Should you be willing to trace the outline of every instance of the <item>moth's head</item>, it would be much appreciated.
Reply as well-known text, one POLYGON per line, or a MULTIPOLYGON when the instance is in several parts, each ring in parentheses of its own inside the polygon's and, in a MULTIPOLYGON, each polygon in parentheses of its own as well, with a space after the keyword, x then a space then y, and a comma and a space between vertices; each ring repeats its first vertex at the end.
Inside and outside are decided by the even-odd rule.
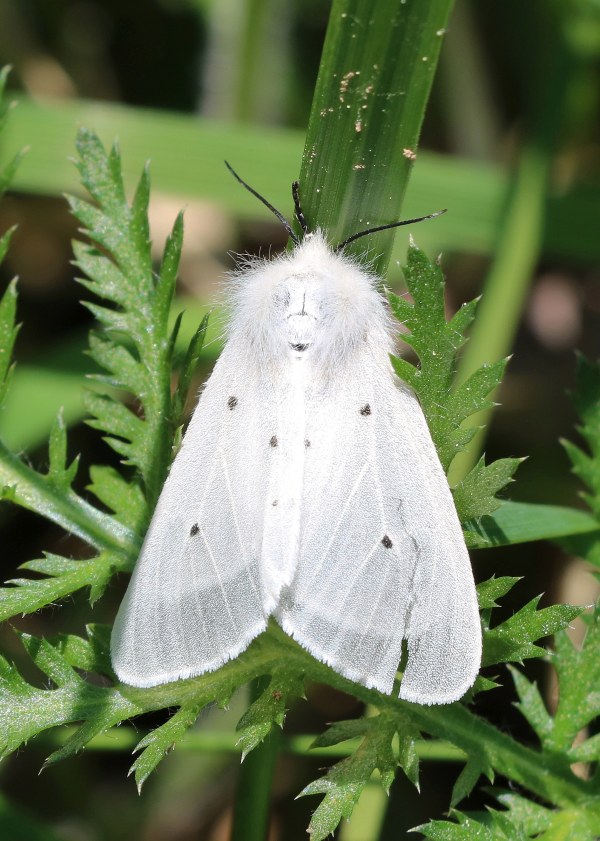
POLYGON ((296 219, 303 233, 301 240, 284 216, 267 200, 245 182, 226 161, 227 167, 240 183, 274 213, 283 225, 295 246, 292 252, 269 262, 248 263, 237 276, 229 334, 231 338, 237 333, 249 352, 254 352, 260 361, 281 361, 290 357, 299 360, 311 358, 315 364, 326 366, 340 363, 359 346, 370 341, 382 349, 386 359, 391 346, 390 338, 391 330, 383 299, 376 289, 376 279, 357 262, 343 255, 344 248, 359 238, 380 231, 416 222, 440 214, 376 226, 353 234, 331 249, 320 230, 311 233, 300 204, 298 181, 291 184, 296 219))
POLYGON ((259 358, 276 361, 295 360, 309 360, 317 366, 339 362, 366 341, 383 342, 384 354, 388 348, 388 318, 383 299, 376 287, 377 279, 357 263, 334 252, 320 231, 307 235, 293 251, 269 261, 256 262, 236 276, 230 335, 243 334, 248 351, 256 353, 259 358))

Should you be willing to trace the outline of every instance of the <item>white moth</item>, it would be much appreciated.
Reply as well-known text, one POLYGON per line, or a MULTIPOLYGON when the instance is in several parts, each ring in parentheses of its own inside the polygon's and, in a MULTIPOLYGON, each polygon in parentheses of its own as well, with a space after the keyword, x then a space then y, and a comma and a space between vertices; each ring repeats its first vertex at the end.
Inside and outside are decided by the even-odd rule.
POLYGON ((391 694, 405 639, 409 656, 400 686, 400 698, 422 704, 442 704, 457 700, 473 685, 481 659, 481 630, 471 565, 453 500, 417 397, 393 373, 388 354, 393 350, 392 325, 377 278, 357 262, 331 249, 321 232, 306 235, 292 252, 269 261, 257 260, 232 280, 231 311, 226 345, 204 389, 159 501, 112 634, 112 659, 117 676, 128 685, 147 687, 211 672, 242 652, 266 627, 270 616, 311 654, 351 680, 391 694))

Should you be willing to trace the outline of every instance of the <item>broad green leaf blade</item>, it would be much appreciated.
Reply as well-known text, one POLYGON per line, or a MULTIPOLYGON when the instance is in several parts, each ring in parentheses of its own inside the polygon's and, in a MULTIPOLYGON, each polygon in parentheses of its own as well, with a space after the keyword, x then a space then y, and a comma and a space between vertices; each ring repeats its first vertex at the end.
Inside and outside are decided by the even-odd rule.
MULTIPOLYGON (((421 126, 448 18, 453 4, 451 0, 425 0, 419 3, 406 3, 399 0, 333 0, 305 145, 300 176, 301 198, 304 212, 311 230, 321 226, 335 245, 363 229, 398 221, 410 172, 415 159, 421 126)), ((385 271, 394 234, 390 231, 369 237, 368 247, 377 255, 375 262, 379 272, 385 271)), ((364 255, 365 244, 358 242, 351 249, 364 255)), ((423 207, 421 215, 440 208, 423 207)))
POLYGON ((600 527, 597 520, 585 511, 559 506, 502 501, 499 507, 489 516, 485 516, 476 521, 470 521, 464 524, 469 534, 468 544, 470 548, 484 548, 542 540, 558 540, 577 535, 592 535, 598 531, 600 527))
MULTIPOLYGON (((111 103, 80 100, 53 100, 35 101, 22 96, 5 132, 7 146, 18 149, 30 143, 32 138, 44 137, 44 144, 35 143, 12 181, 16 190, 56 196, 79 189, 70 161, 73 137, 79 125, 93 127, 106 143, 119 135, 125 151, 125 182, 131 185, 148 159, 152 160, 153 184, 163 193, 208 200, 244 218, 268 218, 268 212, 227 175, 222 159, 227 159, 281 210, 291 207, 290 184, 297 172, 305 135, 295 130, 224 123, 197 117, 111 103)), ((448 203, 449 212, 432 223, 419 225, 419 241, 434 253, 456 251, 488 255, 496 245, 498 225, 505 210, 508 175, 498 164, 419 151, 418 162, 410 181, 403 211, 404 218, 412 218, 448 203)), ((581 262, 597 263, 600 258, 595 212, 599 200, 597 191, 589 184, 582 188, 560 191, 546 197, 546 224, 544 232, 544 252, 549 255, 581 262)), ((406 237, 397 235, 394 250, 394 259, 402 259, 406 237)))

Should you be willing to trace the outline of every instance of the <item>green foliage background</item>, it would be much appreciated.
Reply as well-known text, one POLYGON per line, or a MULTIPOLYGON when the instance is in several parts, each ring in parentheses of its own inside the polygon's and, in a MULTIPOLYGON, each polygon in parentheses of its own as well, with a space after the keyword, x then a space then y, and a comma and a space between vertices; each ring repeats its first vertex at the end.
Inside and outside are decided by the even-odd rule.
MULTIPOLYGON (((52 351, 61 368, 10 365, 17 335, 15 283, 8 284, 0 305, 0 396, 6 408, 1 417, 0 482, 8 546, 16 507, 36 512, 78 540, 64 551, 52 536, 53 550, 23 564, 24 573, 0 591, 0 614, 5 620, 31 613, 33 619, 7 627, 0 680, 2 754, 8 756, 36 736, 48 766, 82 751, 136 749, 132 770, 140 788, 174 743, 182 749, 194 786, 221 778, 212 756, 238 750, 245 756, 235 801, 232 838, 263 838, 268 817, 269 793, 277 752, 338 758, 321 777, 316 769, 291 791, 311 796, 310 838, 323 839, 358 807, 351 822, 340 829, 342 839, 401 838, 415 797, 400 796, 396 781, 387 813, 372 780, 389 792, 397 773, 417 785, 420 760, 461 761, 450 797, 436 815, 461 803, 451 820, 434 820, 419 829, 430 838, 595 838, 600 832, 597 781, 598 651, 596 613, 586 613, 587 634, 581 649, 571 644, 565 630, 582 609, 516 597, 509 612, 496 610, 518 579, 498 563, 478 589, 484 629, 484 674, 462 704, 423 709, 351 684, 308 656, 274 626, 240 658, 214 674, 142 692, 115 683, 107 650, 114 575, 131 569, 189 407, 197 362, 215 358, 218 332, 199 304, 188 304, 186 320, 174 295, 183 241, 182 216, 176 217, 159 260, 150 242, 148 169, 134 189, 117 147, 108 152, 93 130, 78 130, 78 181, 56 151, 73 145, 75 120, 99 129, 104 138, 119 134, 127 166, 142 170, 140 158, 151 154, 155 185, 185 195, 201 195, 249 216, 260 212, 217 168, 214 160, 229 157, 243 174, 262 173, 259 188, 283 208, 289 206, 280 174, 298 172, 302 134, 249 125, 248 95, 260 104, 260 42, 269 34, 267 4, 250 3, 239 26, 239 96, 229 103, 240 124, 74 101, 47 105, 25 97, 9 115, 10 97, 3 95, 0 128, 6 163, 0 173, 0 187, 50 194, 68 188, 71 210, 86 237, 74 243, 75 261, 96 326, 90 335, 87 367, 94 377, 82 391, 80 334, 61 340, 52 351), (287 730, 312 682, 325 683, 366 705, 345 721, 343 714, 309 746, 287 730), (538 677, 511 665, 546 657, 542 639, 554 633, 558 703, 551 704, 538 677), (525 730, 508 733, 487 698, 512 681, 525 730), (84 417, 108 445, 79 465, 66 431, 84 417), (80 591, 95 606, 93 615, 80 597, 74 623, 61 621, 62 611, 36 613, 80 591), (237 717, 237 732, 218 733, 227 714, 210 711, 214 701, 237 717), (114 725, 144 713, 142 735, 114 725), (472 794, 482 775, 501 784, 472 794), (40 443, 49 437, 47 455, 30 457, 40 443), (24 162, 17 150, 38 138, 24 162), (191 730, 201 713, 210 726, 191 730), (194 755, 204 763, 194 777, 194 755), (250 683, 249 703, 239 690, 250 683), (520 787, 508 794, 504 780, 520 787)), ((556 73, 543 75, 544 52, 536 59, 521 152, 511 179, 498 166, 418 154, 415 178, 403 204, 428 94, 452 4, 438 0, 416 5, 334 2, 300 169, 303 204, 311 224, 324 226, 336 241, 362 226, 433 209, 452 195, 452 212, 414 233, 429 246, 493 254, 482 303, 466 303, 447 319, 442 269, 412 243, 402 261, 408 297, 389 292, 390 303, 416 359, 394 359, 397 372, 419 395, 443 464, 450 473, 457 506, 470 547, 485 549, 553 538, 597 566, 599 524, 600 368, 581 356, 572 392, 584 445, 564 445, 574 471, 586 486, 585 507, 506 501, 506 486, 521 460, 512 456, 486 462, 481 456, 481 421, 491 413, 529 281, 541 253, 584 264, 598 255, 585 208, 591 193, 577 184, 550 197, 547 187, 564 124, 588 75, 593 56, 593 6, 584 4, 537 6, 530 13, 554 50, 556 73), (394 102, 389 95, 371 101, 372 90, 410 92, 394 102), (369 18, 371 37, 355 37, 369 18)), ((26 838, 67 830, 41 828, 17 807, 1 802, 0 820, 26 838)), ((372 238, 377 265, 395 275, 391 234, 372 238)), ((307 821, 287 819, 281 837, 302 833, 307 821)), ((216 26, 221 12, 204 6, 192 13, 216 26)), ((0 260, 10 260, 11 227, 0 241, 0 260)), ((124 822, 110 837, 132 837, 124 822)), ((459 32, 469 25, 458 7, 459 32)), ((45 549, 42 535, 31 552, 45 549)))

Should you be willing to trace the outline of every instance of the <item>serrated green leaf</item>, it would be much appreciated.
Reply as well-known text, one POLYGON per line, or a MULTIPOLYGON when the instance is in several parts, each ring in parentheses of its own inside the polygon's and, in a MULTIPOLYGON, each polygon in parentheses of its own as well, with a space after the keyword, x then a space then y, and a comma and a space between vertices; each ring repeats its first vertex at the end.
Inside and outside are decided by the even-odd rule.
POLYGON ((557 673, 559 684, 559 700, 554 719, 554 726, 548 742, 555 750, 566 751, 570 749, 577 734, 600 713, 600 611, 596 609, 589 626, 581 650, 577 650, 564 632, 555 636, 555 655, 552 662, 557 673))
POLYGON ((90 546, 129 557, 129 553, 137 551, 138 537, 119 522, 100 511, 71 491, 67 493, 58 493, 49 480, 48 476, 41 475, 8 450, 0 440, 0 499, 8 500, 49 519, 66 530, 79 536, 90 546))
POLYGON ((313 814, 308 830, 312 841, 321 841, 334 831, 341 819, 350 817, 354 807, 363 789, 376 769, 380 772, 382 786, 387 792, 394 778, 397 761, 393 754, 392 741, 397 725, 393 717, 382 714, 366 719, 368 728, 358 749, 354 754, 333 766, 325 776, 311 783, 303 789, 299 796, 318 794, 325 794, 324 798, 313 814))
POLYGON ((109 628, 90 626, 87 640, 69 635, 50 641, 44 641, 25 635, 23 639, 33 660, 58 688, 37 688, 25 681, 14 666, 0 657, 0 756, 6 756, 34 736, 52 727, 66 723, 84 722, 82 732, 77 731, 68 745, 68 753, 80 749, 93 735, 130 717, 154 710, 207 703, 205 699, 222 701, 230 697, 235 689, 253 679, 259 674, 269 674, 280 666, 282 657, 288 654, 274 638, 268 646, 258 640, 253 644, 254 659, 251 651, 216 672, 193 679, 143 690, 119 685, 112 687, 88 681, 75 670, 112 675, 109 657, 109 628))
POLYGON ((210 313, 206 313, 188 346, 184 360, 182 365, 176 390, 173 396, 173 422, 176 427, 182 424, 182 417, 193 374, 199 360, 204 343, 209 320, 210 313))
POLYGON ((238 723, 236 728, 239 733, 238 744, 242 752, 242 759, 266 738, 274 725, 283 727, 286 713, 292 700, 302 696, 304 692, 304 681, 303 676, 288 669, 282 669, 274 672, 266 688, 251 705, 238 723))
POLYGON ((50 432, 49 447, 49 461, 48 480, 57 491, 63 493, 68 493, 75 478, 78 467, 78 457, 69 466, 67 462, 67 433, 63 415, 61 410, 50 432))
POLYGON ((584 483, 591 492, 583 494, 584 498, 596 517, 600 522, 600 363, 593 363, 580 355, 577 360, 576 385, 573 395, 574 404, 583 425, 578 430, 588 446, 589 454, 570 442, 562 442, 571 461, 573 471, 584 483))
POLYGON ((519 577, 513 577, 506 576, 498 578, 493 577, 477 585, 477 594, 480 609, 490 609, 498 606, 496 600, 507 594, 520 579, 519 577))
POLYGON ((84 402, 87 409, 94 417, 87 422, 90 427, 107 432, 110 436, 117 436, 134 445, 144 436, 145 430, 144 421, 126 406, 105 395, 90 391, 86 391, 84 402))
POLYGON ((597 762, 600 758, 600 734, 597 734, 578 744, 576 743, 568 750, 568 759, 570 763, 585 762, 597 762))
POLYGON ((451 396, 452 405, 457 423, 462 422, 478 412, 495 405, 493 401, 489 399, 489 395, 496 389, 503 376, 508 360, 504 359, 492 364, 484 364, 465 381, 456 387, 451 396))
MULTIPOLYGON (((459 823, 452 823, 448 821, 437 820, 415 827, 414 829, 433 841, 509 841, 504 834, 498 834, 492 827, 486 826, 473 818, 455 811, 453 815, 459 823)), ((523 841, 516 834, 513 841, 523 841)))
POLYGON ((168 721, 145 736, 136 746, 135 752, 142 751, 131 766, 130 773, 134 772, 137 786, 139 792, 148 777, 168 752, 180 741, 199 716, 202 709, 212 699, 207 699, 188 706, 182 707, 170 717, 168 721))
MULTIPOLYGON (((17 297, 16 282, 12 280, 0 300, 0 407, 4 400, 9 386, 12 367, 11 362, 13 349, 17 334, 18 328, 15 323, 16 317, 16 307, 17 297)), ((5 235, 0 241, 0 263, 3 258, 10 239, 10 235, 5 235)))
POLYGON ((481 753, 472 752, 469 756, 465 765, 454 784, 451 797, 451 807, 455 806, 471 793, 477 782, 483 773, 492 783, 494 780, 494 771, 489 759, 483 750, 481 753))
POLYGON ((28 562, 22 565, 20 569, 43 574, 45 578, 20 578, 8 580, 7 586, 0 587, 0 622, 15 616, 32 613, 86 587, 90 588, 89 600, 92 605, 103 593, 110 580, 117 572, 130 570, 132 565, 123 555, 107 552, 89 560, 73 560, 49 554, 44 559, 28 562))
POLYGON ((62 747, 49 755, 44 762, 41 770, 44 770, 55 763, 76 755, 81 752, 88 743, 95 737, 108 730, 121 719, 118 713, 115 719, 115 714, 112 710, 107 709, 84 723, 70 736, 62 747))
MULTIPOLYGON (((411 243, 404 274, 412 302, 390 293, 388 297, 392 311, 409 332, 402 334, 402 340, 413 348, 419 357, 419 369, 404 360, 392 357, 392 364, 397 375, 415 390, 423 408, 436 449, 446 473, 454 457, 469 443, 476 430, 462 425, 475 414, 491 406, 489 395, 499 385, 507 360, 484 365, 473 373, 468 380, 456 386, 454 382, 458 353, 466 340, 465 331, 473 319, 477 302, 471 302, 460 309, 449 322, 445 318, 444 281, 440 265, 431 263, 423 253, 411 243)), ((515 459, 504 459, 486 467, 482 460, 453 492, 458 512, 463 522, 489 515, 501 504, 494 497, 510 480, 519 462, 515 459)))
POLYGON ((332 746, 344 741, 351 740, 363 735, 368 731, 369 727, 368 719, 364 718, 358 718, 356 719, 339 721, 332 724, 312 742, 311 748, 332 746))
MULTIPOLYGON (((5 97, 6 82, 10 71, 10 67, 0 68, 0 134, 6 127, 10 112, 15 103, 7 100, 5 97)), ((27 150, 23 150, 12 157, 11 160, 0 169, 0 199, 9 186, 27 150)), ((2 249, 0 245, 0 263, 3 258, 2 249)))
POLYGON ((500 459, 486 466, 482 457, 476 465, 459 484, 453 490, 454 499, 461 522, 468 522, 476 518, 492 514, 500 505, 501 501, 495 497, 511 480, 522 459, 512 458, 500 459))
POLYGON ((97 296, 110 302, 109 308, 93 302, 87 305, 106 330, 104 335, 90 337, 90 352, 93 359, 106 373, 94 379, 105 386, 86 400, 93 417, 90 424, 106 433, 105 440, 126 462, 138 469, 150 509, 155 502, 165 479, 172 453, 171 354, 168 319, 182 244, 183 228, 182 217, 178 217, 166 244, 161 270, 157 278, 153 270, 149 238, 148 209, 150 186, 149 169, 144 169, 130 206, 124 192, 120 153, 115 145, 108 154, 94 133, 82 128, 78 136, 77 145, 80 157, 78 165, 83 183, 95 201, 95 206, 76 198, 70 199, 72 210, 83 226, 88 237, 101 248, 78 245, 74 247, 77 265, 91 279, 83 284, 97 296), (142 407, 139 417, 118 401, 114 388, 127 391, 142 407))
POLYGON ((72 688, 81 683, 81 679, 70 665, 55 649, 48 641, 25 633, 17 633, 24 647, 37 667, 55 684, 56 688, 72 688))
POLYGON ((508 810, 516 823, 520 824, 528 835, 534 835, 547 829, 551 826, 553 811, 547 808, 542 805, 513 792, 495 793, 496 799, 508 810))
POLYGON ((515 705, 526 719, 543 745, 552 732, 553 722, 536 684, 529 681, 523 674, 513 667, 509 667, 520 701, 515 705))
POLYGON ((52 644, 69 665, 88 672, 92 672, 115 679, 110 656, 110 643, 111 627, 106 625, 91 624, 86 626, 86 638, 70 634, 62 634, 52 640, 52 644))
POLYGON ((484 636, 482 665, 486 666, 504 662, 520 662, 525 659, 542 656, 546 653, 544 649, 535 645, 534 641, 551 635, 567 627, 571 621, 581 614, 584 608, 568 605, 555 605, 539 610, 537 606, 541 597, 535 597, 516 613, 500 625, 485 631, 484 636))
POLYGON ((49 727, 66 722, 84 721, 83 731, 75 734, 68 747, 59 753, 64 756, 77 750, 97 732, 141 711, 139 706, 111 688, 91 684, 80 677, 59 650, 49 642, 22 633, 21 639, 36 666, 52 681, 56 688, 50 689, 39 689, 25 682, 16 668, 4 661, 0 664, 0 756, 6 756, 31 738, 49 727))
POLYGON ((109 377, 94 377, 97 381, 101 380, 116 388, 122 388, 134 394, 138 391, 146 391, 149 387, 146 368, 132 355, 129 349, 106 338, 102 338, 98 335, 91 334, 89 354, 97 364, 109 372, 109 377))
POLYGON ((181 211, 177 216, 170 234, 167 238, 160 269, 159 280, 159 285, 172 289, 174 288, 180 261, 183 243, 184 221, 183 213, 181 211))
POLYGON ((109 510, 113 511, 115 516, 119 521, 137 531, 141 529, 147 517, 147 505, 142 489, 133 477, 128 482, 116 469, 106 466, 91 466, 90 471, 91 484, 87 487, 109 510))
POLYGON ((7 253, 14 233, 17 227, 13 227, 6 231, 0 238, 0 263, 3 261, 7 253))

